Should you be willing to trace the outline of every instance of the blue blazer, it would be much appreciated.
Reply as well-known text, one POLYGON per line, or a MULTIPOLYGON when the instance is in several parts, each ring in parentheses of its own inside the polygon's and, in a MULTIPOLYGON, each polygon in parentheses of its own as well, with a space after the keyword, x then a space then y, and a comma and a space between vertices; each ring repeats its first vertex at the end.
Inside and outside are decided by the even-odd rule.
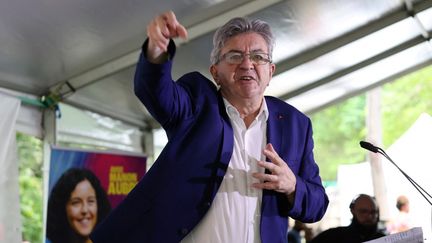
MULTIPOLYGON (((168 143, 148 172, 128 195, 95 230, 91 236, 94 243, 105 242, 150 242, 161 243, 180 242, 201 220, 209 208, 224 176, 233 151, 233 131, 220 94, 213 83, 198 72, 188 73, 175 82, 171 77, 172 60, 160 65, 150 63, 145 59, 145 54, 141 54, 135 74, 135 93, 150 112, 166 131, 168 138, 168 143)), ((326 211, 328 200, 320 179, 318 165, 314 162, 312 131, 310 119, 290 105, 273 97, 265 97, 269 112, 267 128, 267 141, 272 144, 279 155, 288 165, 297 177, 294 205, 290 205, 285 195, 273 191, 263 190, 260 234, 263 243, 287 242, 287 216, 306 222, 314 222, 320 220, 326 211)), ((169 46, 170 57, 174 57, 175 47, 172 41, 169 46)))

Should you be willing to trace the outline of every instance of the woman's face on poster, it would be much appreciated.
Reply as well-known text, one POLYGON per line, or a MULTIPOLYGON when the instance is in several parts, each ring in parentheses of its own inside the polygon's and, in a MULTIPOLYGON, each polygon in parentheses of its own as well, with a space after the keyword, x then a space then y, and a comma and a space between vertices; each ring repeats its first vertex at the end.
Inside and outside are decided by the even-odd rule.
POLYGON ((97 200, 95 191, 91 184, 88 180, 84 180, 77 184, 74 190, 72 191, 71 196, 66 206, 66 212, 68 221, 73 230, 79 235, 84 237, 88 237, 97 223, 97 200))

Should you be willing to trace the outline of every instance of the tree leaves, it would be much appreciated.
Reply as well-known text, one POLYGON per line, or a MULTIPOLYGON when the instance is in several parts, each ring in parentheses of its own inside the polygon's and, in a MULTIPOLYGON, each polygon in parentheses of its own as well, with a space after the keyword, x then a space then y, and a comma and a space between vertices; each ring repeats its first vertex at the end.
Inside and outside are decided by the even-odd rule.
POLYGON ((19 166, 20 201, 21 207, 21 215, 23 235, 23 239, 35 243, 42 242, 42 227, 43 223, 42 210, 43 207, 42 202, 42 170, 43 156, 42 141, 36 138, 21 133, 17 133, 17 142, 19 166))

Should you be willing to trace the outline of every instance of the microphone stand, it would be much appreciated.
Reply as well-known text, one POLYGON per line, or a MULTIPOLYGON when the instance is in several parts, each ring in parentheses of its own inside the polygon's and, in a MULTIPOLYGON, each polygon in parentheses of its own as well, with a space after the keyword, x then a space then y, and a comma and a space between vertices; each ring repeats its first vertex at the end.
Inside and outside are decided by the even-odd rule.
POLYGON ((381 154, 395 166, 404 176, 415 188, 424 198, 432 207, 432 196, 423 188, 407 174, 390 158, 382 148, 375 146, 370 143, 362 141, 361 140, 360 145, 361 147, 375 153, 379 153, 381 154))
MULTIPOLYGON (((423 188, 407 174, 392 160, 382 148, 375 146, 372 144, 368 142, 362 141, 360 141, 360 146, 365 149, 371 151, 369 152, 379 153, 382 155, 394 165, 403 175, 414 187, 423 197, 432 207, 432 201, 431 203, 432 196, 423 188)), ((431 226, 432 224, 432 211, 431 213, 431 226)))
POLYGON ((415 181, 401 169, 399 167, 386 153, 384 150, 378 147, 377 148, 379 153, 381 154, 386 158, 401 172, 416 189, 425 199, 432 207, 432 202, 429 200, 432 200, 432 196, 423 188, 415 181), (426 197, 427 196, 429 197, 426 197))

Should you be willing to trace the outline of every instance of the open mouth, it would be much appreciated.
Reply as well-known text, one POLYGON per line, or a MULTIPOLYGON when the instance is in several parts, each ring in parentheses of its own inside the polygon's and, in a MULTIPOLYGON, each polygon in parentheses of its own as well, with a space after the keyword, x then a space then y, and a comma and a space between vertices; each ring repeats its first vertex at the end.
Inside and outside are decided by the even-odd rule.
POLYGON ((240 76, 239 80, 247 81, 254 80, 255 80, 255 78, 251 76, 240 76))

